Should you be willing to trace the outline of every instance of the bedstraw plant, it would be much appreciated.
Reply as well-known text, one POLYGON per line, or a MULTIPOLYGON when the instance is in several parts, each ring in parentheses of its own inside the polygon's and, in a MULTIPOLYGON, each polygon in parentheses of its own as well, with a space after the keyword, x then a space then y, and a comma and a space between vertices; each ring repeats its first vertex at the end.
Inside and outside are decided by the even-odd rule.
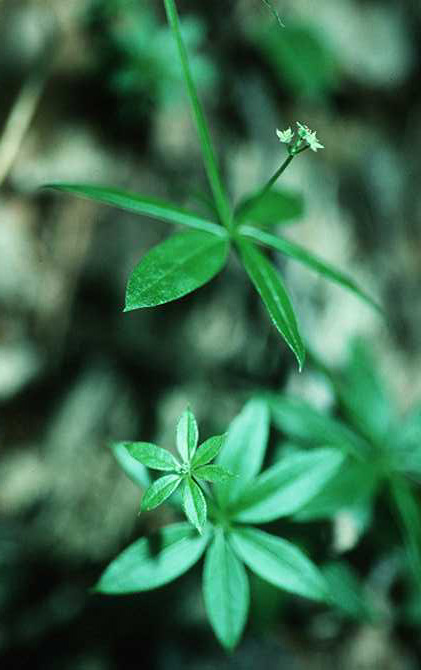
MULTIPOLYGON (((370 304, 378 306, 354 280, 296 244, 263 228, 260 223, 262 207, 267 203, 271 208, 278 201, 272 187, 296 156, 309 149, 315 151, 322 147, 314 131, 298 122, 296 135, 291 129, 277 132, 279 140, 287 145, 287 157, 266 184, 233 207, 229 200, 221 178, 208 127, 192 75, 174 0, 164 0, 167 17, 175 39, 201 147, 204 165, 212 194, 214 217, 207 218, 164 201, 112 188, 89 184, 51 183, 49 187, 127 210, 139 214, 189 228, 195 232, 174 234, 146 254, 134 269, 127 283, 125 311, 161 305, 186 295, 208 282, 224 268, 231 248, 237 253, 250 279, 260 296, 275 326, 295 355, 301 370, 305 359, 305 350, 294 310, 284 282, 276 266, 258 247, 263 247, 277 251, 300 262, 355 293, 370 304)), ((278 203, 281 210, 285 202, 279 193, 278 203)), ((279 220, 274 215, 272 224, 279 220)))
MULTIPOLYGON (((249 583, 246 567, 280 589, 321 602, 336 602, 328 581, 303 551, 289 541, 255 527, 284 517, 297 515, 309 506, 342 471, 347 458, 335 442, 322 439, 314 449, 295 449, 261 472, 266 457, 270 418, 268 398, 251 399, 224 434, 210 438, 199 445, 198 428, 192 411, 188 408, 180 418, 176 433, 177 458, 171 451, 147 442, 119 442, 112 447, 121 466, 144 489, 140 511, 151 510, 167 500, 183 510, 188 521, 170 525, 158 531, 155 538, 141 538, 129 547, 108 566, 94 589, 102 594, 119 594, 150 590, 166 584, 185 572, 205 554, 203 577, 203 594, 208 617, 217 637, 226 648, 232 649, 241 637, 249 611, 249 583), (164 473, 152 481, 146 468, 164 473)), ((277 251, 302 263, 353 292, 376 308, 375 302, 351 278, 299 246, 270 230, 282 216, 286 198, 272 187, 296 157, 310 149, 314 152, 324 148, 314 132, 302 123, 273 134, 286 148, 286 156, 268 182, 233 206, 221 178, 208 127, 192 75, 174 0, 163 1, 177 49, 199 138, 212 198, 211 216, 206 217, 164 201, 100 185, 56 183, 48 187, 192 229, 186 233, 177 232, 148 252, 134 269, 127 283, 125 311, 161 305, 187 295, 210 280, 224 268, 230 250, 235 251, 279 332, 295 355, 300 371, 304 363, 305 349, 289 295, 277 267, 261 248, 277 251)), ((300 420, 306 425, 307 415, 304 409, 300 420)))
POLYGON ((124 594, 150 590, 170 582, 188 570, 205 554, 203 574, 203 593, 207 615, 217 637, 226 648, 232 649, 239 641, 246 622, 249 608, 249 583, 245 566, 264 580, 285 591, 320 602, 335 601, 325 577, 302 550, 287 540, 253 527, 295 514, 323 489, 339 470, 344 460, 343 454, 335 448, 321 448, 296 451, 261 472, 267 451, 270 417, 267 401, 255 398, 249 401, 230 426, 226 435, 211 437, 198 447, 198 431, 195 419, 189 408, 184 412, 177 426, 176 442, 181 462, 168 451, 149 443, 118 443, 112 447, 119 452, 126 450, 125 466, 129 470, 140 463, 149 468, 170 473, 156 479, 143 493, 141 510, 150 510, 163 502, 181 486, 183 497, 174 503, 182 508, 190 523, 176 523, 161 529, 154 537, 138 539, 108 566, 95 588, 97 592, 107 594, 124 594), (216 457, 216 465, 209 464, 216 457))

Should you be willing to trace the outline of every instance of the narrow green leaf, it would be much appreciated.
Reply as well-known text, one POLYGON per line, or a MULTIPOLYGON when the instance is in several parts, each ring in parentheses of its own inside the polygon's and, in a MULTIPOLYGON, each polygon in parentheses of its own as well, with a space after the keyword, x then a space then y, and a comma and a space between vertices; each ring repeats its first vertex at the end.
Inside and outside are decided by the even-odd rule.
POLYGON ((224 647, 230 650, 236 646, 242 634, 247 618, 249 607, 249 584, 247 575, 243 565, 236 556, 225 538, 222 530, 218 528, 213 542, 207 551, 204 566, 203 584, 204 600, 208 618, 217 637, 224 647))
POLYGON ((338 471, 344 460, 343 454, 338 450, 326 448, 300 452, 291 454, 275 465, 268 469, 255 480, 251 482, 240 498, 236 502, 231 513, 233 519, 243 522, 258 523, 270 521, 294 513, 311 500, 315 495, 319 493, 338 471))
POLYGON ((293 308, 280 274, 258 249, 249 243, 241 240, 237 242, 240 252, 242 261, 249 276, 265 305, 274 324, 296 356, 300 371, 303 367, 305 356, 305 349, 299 331, 293 308))
POLYGON ((226 232, 222 227, 197 215, 159 199, 152 198, 111 187, 91 184, 51 183, 44 187, 78 196, 152 218, 189 227, 197 230, 214 234, 226 238, 226 232))
POLYGON ((349 616, 359 621, 373 622, 377 614, 373 605, 365 593, 360 580, 350 565, 344 562, 333 562, 325 565, 322 569, 323 574, 329 586, 332 603, 349 616))
POLYGON ((119 555, 107 568, 102 575, 95 588, 97 592, 108 594, 120 594, 147 591, 161 586, 170 582, 185 572, 199 560, 205 549, 210 537, 208 531, 202 536, 198 536, 188 523, 179 523, 164 528, 150 538, 143 538, 135 542, 119 555))
POLYGON ((149 474, 145 466, 132 457, 126 449, 126 442, 113 443, 110 447, 116 460, 121 468, 132 481, 143 489, 147 488, 151 482, 149 474))
POLYGON ((135 442, 133 443, 126 442, 121 443, 132 457, 147 467, 157 470, 164 471, 176 471, 180 468, 180 464, 178 462, 170 452, 155 445, 155 444, 143 442, 135 442))
POLYGON ((200 445, 197 450, 194 456, 192 463, 193 467, 197 467, 208 463, 211 461, 217 456, 223 445, 227 435, 223 433, 223 435, 214 436, 210 438, 200 445))
POLYGON ((341 285, 355 294, 383 315, 383 310, 365 291, 360 288, 354 280, 316 256, 290 241, 283 238, 250 226, 242 226, 240 231, 242 235, 265 246, 272 248, 306 265, 331 280, 341 285))
POLYGON ((183 413, 179 420, 177 425, 176 438, 177 448, 184 462, 190 462, 194 455, 197 447, 198 439, 198 428, 196 420, 193 413, 189 407, 183 413))
POLYGON ((404 419, 403 423, 397 428, 395 433, 390 441, 390 448, 394 452, 392 456, 395 467, 397 471, 404 472, 408 474, 419 482, 421 479, 421 410, 418 406, 414 411, 410 412, 404 419))
POLYGON ((229 246, 227 241, 207 233, 189 233, 174 235, 148 252, 142 259, 131 275, 127 286, 125 311, 146 307, 157 306, 177 299, 188 294, 209 281, 221 270, 226 261, 229 246))
POLYGON ((316 566, 294 545, 286 541, 259 530, 249 528, 237 529, 232 531, 231 536, 233 549, 241 560, 254 572, 262 578, 280 588, 299 595, 316 600, 326 600, 328 596, 328 588, 325 580, 316 566))
POLYGON ((228 480, 232 480, 234 476, 231 472, 224 468, 218 465, 205 465, 194 469, 193 472, 194 476, 200 479, 211 482, 216 483, 224 482, 228 480))
POLYGON ((187 53, 180 30, 178 14, 174 0, 164 0, 168 20, 176 40, 185 81, 201 145, 202 153, 205 167, 217 210, 222 223, 229 228, 231 219, 231 215, 229 206, 225 192, 220 178, 216 160, 207 124, 190 69, 187 53))
POLYGON ((357 339, 352 342, 349 359, 341 375, 332 375, 335 391, 341 407, 351 423, 368 439, 378 444, 380 448, 385 446, 392 428, 393 412, 390 398, 387 392, 387 385, 381 378, 375 366, 373 353, 368 342, 357 339))
POLYGON ((207 507, 205 498, 199 486, 189 477, 184 479, 183 496, 183 507, 186 515, 190 522, 196 527, 200 534, 202 534, 206 524, 207 514, 207 507))
POLYGON ((157 507, 169 497, 177 488, 182 480, 182 479, 179 475, 173 474, 175 475, 167 475, 160 478, 153 483, 145 492, 142 498, 141 505, 141 511, 148 511, 157 507))
POLYGON ((300 399, 279 394, 265 394, 275 426, 291 438, 312 446, 327 446, 338 447, 362 460, 372 458, 372 450, 368 443, 350 430, 338 420, 324 414, 315 409, 310 405, 300 399))
POLYGON ((333 479, 329 481, 323 489, 297 512, 293 518, 297 521, 306 521, 333 518, 341 512, 346 510, 355 520, 370 518, 370 509, 377 492, 380 481, 375 463, 357 460, 350 456, 344 463, 333 479))
POLYGON ((247 198, 240 203, 236 210, 235 215, 236 225, 239 225, 246 220, 250 220, 261 225, 274 225, 280 223, 287 223, 301 217, 304 212, 304 202, 301 194, 285 191, 279 191, 269 190, 262 197, 259 191, 256 195, 247 198))
POLYGON ((421 586, 421 512, 418 497, 410 483, 403 477, 399 475, 395 475, 390 480, 391 494, 397 510, 405 541, 409 564, 410 569, 411 569, 419 587, 421 586))
POLYGON ((229 503, 234 501, 259 471, 262 465, 266 450, 269 431, 269 414, 267 405, 262 399, 252 399, 245 406, 241 412, 230 425, 224 445, 218 456, 218 463, 238 477, 226 483, 216 484, 215 490, 218 501, 222 507, 227 507, 229 503))

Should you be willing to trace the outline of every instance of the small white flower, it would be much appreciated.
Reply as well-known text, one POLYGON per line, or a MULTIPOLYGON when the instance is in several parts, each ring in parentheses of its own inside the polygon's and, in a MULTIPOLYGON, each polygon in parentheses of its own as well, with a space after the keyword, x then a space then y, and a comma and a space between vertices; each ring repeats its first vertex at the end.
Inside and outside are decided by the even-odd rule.
POLYGON ((318 140, 315 131, 311 131, 308 126, 297 122, 298 130, 298 134, 300 138, 306 141, 312 151, 317 152, 318 149, 322 149, 325 147, 318 140))
POLYGON ((307 143, 308 143, 311 150, 315 152, 319 149, 323 149, 325 147, 318 140, 316 136, 316 132, 311 132, 306 138, 307 143))
POLYGON ((298 134, 300 138, 307 140, 307 137, 311 132, 307 125, 297 122, 298 130, 298 134))
POLYGON ((288 128, 283 131, 276 129, 276 134, 280 142, 286 144, 290 143, 294 135, 294 133, 291 128, 288 128))

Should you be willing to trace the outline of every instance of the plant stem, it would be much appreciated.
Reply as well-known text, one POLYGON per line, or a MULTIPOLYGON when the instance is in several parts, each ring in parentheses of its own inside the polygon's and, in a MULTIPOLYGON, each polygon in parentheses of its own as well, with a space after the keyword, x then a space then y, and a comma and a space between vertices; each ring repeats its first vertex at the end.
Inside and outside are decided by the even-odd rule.
POLYGON ((274 184, 283 173, 292 161, 295 156, 307 147, 306 147, 296 152, 288 154, 289 155, 273 175, 257 194, 249 199, 237 213, 237 225, 243 222, 246 216, 252 208, 256 206, 270 190, 274 184))

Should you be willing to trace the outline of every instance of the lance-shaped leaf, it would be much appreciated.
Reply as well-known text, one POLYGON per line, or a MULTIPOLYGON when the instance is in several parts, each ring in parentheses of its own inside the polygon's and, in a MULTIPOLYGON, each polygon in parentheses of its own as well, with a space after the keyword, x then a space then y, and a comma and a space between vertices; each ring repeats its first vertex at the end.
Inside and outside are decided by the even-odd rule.
POLYGON ((259 193, 242 201, 236 210, 235 215, 236 226, 248 219, 262 225, 274 225, 280 223, 287 223, 302 216, 304 211, 304 202, 301 195, 287 191, 278 191, 268 190, 262 197, 259 193))
POLYGON ((176 234, 155 247, 144 256, 131 275, 127 286, 125 311, 146 307, 157 306, 177 299, 188 294, 209 281, 221 270, 226 261, 229 246, 227 241, 217 236, 206 233, 193 232, 184 234, 176 234))
POLYGON ((334 604, 347 615, 359 621, 365 621, 373 623, 378 615, 374 606, 364 591, 363 585, 351 566, 343 562, 333 562, 323 566, 322 571, 329 586, 332 600, 332 604, 334 604))
POLYGON ((95 591, 108 594, 120 594, 151 590, 170 582, 185 572, 199 560, 204 551, 209 540, 209 532, 199 537, 189 523, 179 523, 164 528, 150 538, 143 538, 135 542, 119 555, 106 569, 95 587, 95 591))
POLYGON ((236 502, 231 513, 233 519, 243 522, 261 523, 292 514, 298 510, 315 496, 338 471, 344 460, 344 456, 340 451, 333 449, 314 449, 291 454, 275 465, 268 469, 253 481, 249 485, 242 495, 236 502))
POLYGON ((234 476, 231 472, 220 466, 211 464, 212 465, 205 465, 194 469, 193 473, 196 478, 202 479, 209 482, 217 483, 224 482, 228 480, 232 480, 234 476))
POLYGON ((242 235, 261 244, 274 249, 304 264, 329 279, 341 285, 358 296, 371 306, 375 308, 378 312, 383 313, 381 307, 362 289, 357 284, 354 280, 313 254, 307 251, 303 248, 286 239, 258 229, 250 226, 242 226, 240 231, 242 235))
POLYGON ((122 443, 130 455, 145 466, 155 470, 166 471, 175 471, 179 470, 180 466, 178 462, 170 452, 152 443, 140 442, 126 442, 122 443))
POLYGON ((150 485, 151 481, 146 467, 130 455, 126 447, 127 442, 113 443, 110 447, 116 460, 121 468, 132 481, 143 489, 147 488, 150 485))
POLYGON ((313 446, 333 446, 338 447, 362 460, 367 459, 371 456, 372 451, 368 443, 350 430, 338 420, 324 414, 300 399, 279 394, 264 394, 270 407, 273 421, 276 427, 292 438, 313 446))
POLYGON ((190 69, 187 53, 180 30, 178 14, 174 0, 164 0, 167 17, 177 44, 184 77, 201 145, 203 160, 214 199, 216 208, 218 210, 219 216, 224 225, 229 226, 231 217, 230 210, 226 195, 220 178, 216 160, 207 124, 190 69))
POLYGON ((390 442, 390 449, 394 451, 391 456, 395 469, 408 474, 419 482, 421 479, 421 408, 418 407, 406 416, 402 424, 396 429, 390 442))
POLYGON ((285 540, 273 536, 262 531, 251 528, 237 529, 232 530, 230 536, 233 548, 240 559, 254 572, 262 578, 280 588, 299 595, 316 600, 326 600, 328 596, 328 590, 326 582, 319 570, 296 546, 285 540))
POLYGON ((177 448, 184 462, 190 462, 195 453, 198 441, 198 428, 196 420, 193 413, 189 407, 183 413, 177 424, 176 437, 177 448))
POLYGON ((226 238, 226 232, 221 226, 190 212, 159 199, 147 197, 112 187, 90 184, 56 183, 51 183, 44 187, 68 193, 104 204, 112 206, 141 215, 175 224, 186 226, 200 231, 212 233, 226 238))
POLYGON ((221 529, 218 529, 213 542, 206 553, 203 580, 203 588, 205 605, 208 617, 218 639, 228 649, 233 649, 240 638, 246 622, 249 608, 249 587, 248 578, 243 565, 234 554, 221 529))
POLYGON ((389 479, 391 492, 400 520, 400 524, 404 535, 409 564, 419 587, 421 586, 421 512, 417 493, 408 481, 408 480, 400 475, 395 475, 389 479))
POLYGON ((373 354, 368 343, 357 339, 353 341, 349 359, 342 375, 333 374, 329 375, 333 383, 340 405, 349 421, 369 440, 376 442, 381 449, 389 439, 393 425, 393 414, 391 402, 387 392, 387 385, 381 378, 375 366, 373 354))
POLYGON ((177 488, 183 479, 179 475, 173 474, 175 475, 166 475, 156 480, 145 492, 142 498, 141 505, 141 511, 148 511, 157 507, 169 497, 177 488))
POLYGON ((266 450, 269 431, 269 414, 267 405, 262 399, 252 399, 245 406, 241 412, 230 425, 224 445, 218 456, 218 463, 238 477, 226 483, 218 484, 215 488, 217 498, 221 506, 226 507, 247 487, 251 479, 258 473, 261 468, 266 450))
POLYGON ((305 349, 299 331, 293 308, 280 274, 270 261, 254 246, 244 241, 237 241, 242 261, 250 278, 262 299, 274 324, 296 356, 301 371, 305 357, 305 349))
POLYGON ((380 483, 380 476, 376 464, 358 460, 351 457, 346 459, 344 463, 337 473, 315 497, 297 511, 294 517, 295 521, 304 521, 333 518, 342 511, 346 511, 353 518, 359 527, 364 527, 365 521, 370 518, 370 511, 380 483))
POLYGON ((207 507, 205 498, 200 487, 189 477, 184 478, 183 497, 183 507, 186 515, 189 520, 202 535, 206 523, 207 515, 207 507))
POLYGON ((218 454, 222 447, 226 438, 226 434, 215 436, 210 438, 200 445, 197 450, 194 456, 192 463, 193 467, 197 467, 208 463, 214 459, 218 454))

